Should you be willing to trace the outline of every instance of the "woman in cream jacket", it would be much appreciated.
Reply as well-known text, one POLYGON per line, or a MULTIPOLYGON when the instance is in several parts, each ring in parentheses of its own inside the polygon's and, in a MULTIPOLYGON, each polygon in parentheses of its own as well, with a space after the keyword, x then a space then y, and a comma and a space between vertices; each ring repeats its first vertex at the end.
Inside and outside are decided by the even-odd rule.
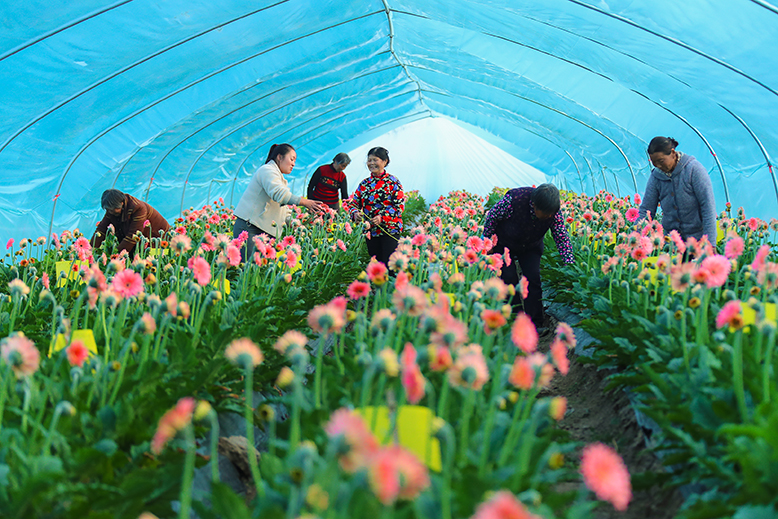
POLYGON ((265 164, 258 169, 250 181, 234 212, 236 218, 233 229, 233 235, 236 239, 245 230, 248 234, 248 239, 243 250, 243 261, 247 261, 253 256, 254 248, 253 238, 257 235, 264 234, 277 238, 289 213, 288 205, 301 205, 316 212, 327 210, 325 204, 292 193, 284 176, 292 172, 296 159, 296 152, 290 144, 273 144, 265 164))

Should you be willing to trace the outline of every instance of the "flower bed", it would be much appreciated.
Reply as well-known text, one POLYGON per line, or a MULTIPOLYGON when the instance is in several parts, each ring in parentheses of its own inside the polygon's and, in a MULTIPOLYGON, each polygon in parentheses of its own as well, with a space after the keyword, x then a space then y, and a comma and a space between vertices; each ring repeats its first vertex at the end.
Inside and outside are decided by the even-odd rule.
POLYGON ((586 448, 581 465, 564 457, 575 448, 554 424, 565 412, 564 399, 537 398, 554 373, 568 371, 567 351, 574 343, 570 327, 559 325, 550 354, 537 353, 537 332, 524 314, 514 317, 505 301, 511 290, 496 277, 507 256, 487 254, 492 244, 480 237, 483 200, 458 191, 432 205, 422 225, 403 238, 390 262, 395 278, 379 263, 363 264, 362 238, 344 221, 315 220, 299 213, 283 241, 257 243, 258 251, 247 266, 239 265, 240 243, 220 234, 229 229, 230 213, 219 206, 185 214, 167 248, 154 239, 150 245, 162 251, 149 256, 142 240, 140 258, 111 257, 115 241, 109 238, 97 257, 80 236, 58 236, 60 247, 43 252, 42 244, 26 244, 15 265, 2 270, 9 293, 0 306, 4 327, 0 448, 0 505, 12 516, 136 516, 144 512, 162 517, 188 517, 192 508, 201 517, 362 517, 373 515, 404 517, 587 517, 595 505, 581 480, 600 498, 623 510, 630 500, 630 478, 615 451, 601 444, 586 448), (192 496, 193 470, 209 461, 197 448, 207 446, 214 461, 219 430, 212 410, 241 412, 246 421, 247 462, 256 495, 246 503, 220 480, 217 464, 209 464, 212 482, 207 493, 192 496), (90 264, 81 275, 60 284, 54 272, 56 260, 90 264), (269 435, 268 449, 257 458, 253 452, 255 424, 269 435), (94 331, 97 354, 73 339, 78 328, 94 331), (62 333, 64 349, 47 356, 48 345, 62 333), (272 396, 255 409, 254 390, 272 396), (274 419, 281 405, 291 412, 287 421, 274 419), (561 484, 572 482, 578 490, 561 491, 561 484))

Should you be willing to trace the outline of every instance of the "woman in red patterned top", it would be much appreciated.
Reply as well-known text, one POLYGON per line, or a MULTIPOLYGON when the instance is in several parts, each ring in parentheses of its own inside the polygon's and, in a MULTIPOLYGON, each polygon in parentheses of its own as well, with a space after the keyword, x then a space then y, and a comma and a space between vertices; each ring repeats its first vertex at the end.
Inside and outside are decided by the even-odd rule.
POLYGON ((333 159, 332 163, 328 165, 322 165, 315 171, 309 183, 307 191, 307 195, 309 199, 316 200, 323 202, 333 209, 337 211, 339 199, 337 194, 340 190, 342 200, 348 199, 347 180, 344 171, 351 161, 350 157, 345 153, 338 153, 333 159))
POLYGON ((381 147, 375 147, 368 151, 367 164, 371 176, 361 182, 349 201, 345 204, 352 218, 358 222, 365 218, 368 230, 367 239, 368 253, 379 261, 388 264, 389 257, 396 248, 399 237, 403 229, 402 215, 404 210, 405 197, 402 186, 397 178, 387 173, 385 168, 390 162, 387 149, 381 147))

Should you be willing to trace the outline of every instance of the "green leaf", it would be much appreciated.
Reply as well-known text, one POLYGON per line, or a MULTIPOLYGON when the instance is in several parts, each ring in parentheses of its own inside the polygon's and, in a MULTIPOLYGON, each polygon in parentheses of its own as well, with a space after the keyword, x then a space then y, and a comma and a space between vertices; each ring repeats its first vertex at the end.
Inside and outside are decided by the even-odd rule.
POLYGON ((110 432, 114 431, 116 424, 116 414, 111 406, 106 406, 99 410, 97 414, 101 421, 106 432, 110 432))
POLYGON ((38 474, 42 473, 55 474, 59 475, 64 473, 62 460, 58 457, 50 456, 38 456, 40 457, 35 457, 30 460, 35 472, 38 474))
POLYGON ((283 462, 277 457, 265 453, 261 456, 260 463, 260 472, 265 480, 271 480, 275 478, 275 476, 283 471, 283 462))
POLYGON ((228 486, 222 483, 212 483, 211 493, 212 507, 213 511, 223 519, 251 519, 251 514, 243 499, 239 496, 228 486))
POLYGON ((10 473, 10 467, 5 464, 0 464, 0 487, 4 487, 8 485, 9 481, 8 477, 10 473))
POLYGON ((104 439, 94 444, 94 449, 99 451, 110 457, 117 451, 118 447, 115 441, 108 439, 104 439))
POLYGON ((732 519, 774 519, 778 518, 778 511, 776 511, 775 507, 767 506, 752 506, 749 505, 738 508, 732 519))

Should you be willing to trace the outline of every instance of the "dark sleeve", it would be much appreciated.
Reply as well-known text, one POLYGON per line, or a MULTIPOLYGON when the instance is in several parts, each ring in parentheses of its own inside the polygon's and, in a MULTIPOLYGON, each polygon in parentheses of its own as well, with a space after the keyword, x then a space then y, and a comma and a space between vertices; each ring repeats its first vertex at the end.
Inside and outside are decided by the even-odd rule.
POLYGON ((512 199, 507 193, 503 198, 496 203, 487 213, 486 220, 484 224, 483 236, 489 238, 495 234, 497 221, 508 219, 512 216, 512 199))
POLYGON ((142 232, 144 223, 150 216, 147 204, 141 203, 134 209, 128 231, 126 235, 119 245, 119 252, 126 249, 129 254, 134 249, 137 243, 138 239, 135 234, 139 231, 142 232))
POLYGON ((321 167, 318 167, 314 173, 309 182, 307 190, 307 198, 312 199, 313 193, 320 180, 321 176, 321 167))
POLYGON ((569 235, 564 224, 564 219, 561 211, 558 211, 554 218, 554 222, 551 228, 552 236, 556 244, 558 251, 566 264, 570 264, 574 263, 574 258, 572 246, 570 240, 569 235))
POLYGON ((107 212, 102 219, 98 224, 96 229, 90 241, 92 247, 98 247, 102 244, 106 237, 107 229, 110 224, 109 218, 107 212))
POLYGON ((345 200, 346 199, 348 198, 347 179, 348 178, 344 175, 343 179, 340 186, 341 190, 341 199, 345 200))

